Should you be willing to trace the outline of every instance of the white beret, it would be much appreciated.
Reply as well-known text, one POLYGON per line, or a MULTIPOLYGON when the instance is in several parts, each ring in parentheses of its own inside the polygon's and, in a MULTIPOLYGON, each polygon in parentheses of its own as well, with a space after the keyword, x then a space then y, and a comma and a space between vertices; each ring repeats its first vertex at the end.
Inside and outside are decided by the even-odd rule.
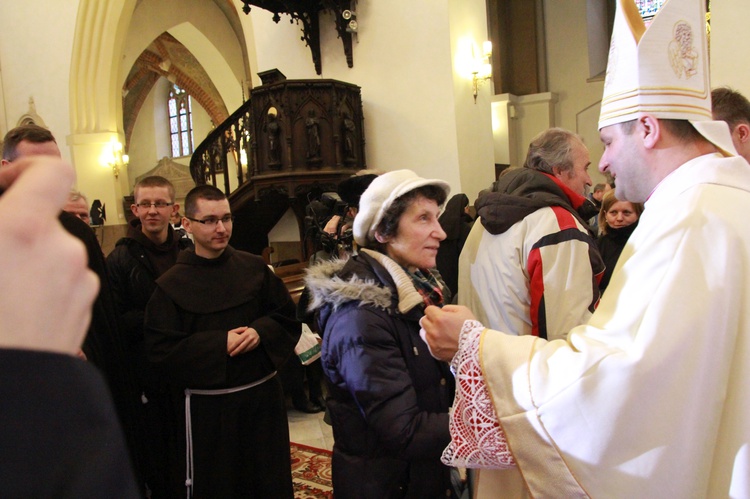
POLYGON ((382 219, 386 211, 397 198, 413 190, 423 186, 433 185, 444 190, 447 199, 450 193, 450 187, 447 182, 436 179, 425 179, 418 176, 412 171, 404 169, 385 173, 377 177, 369 186, 360 198, 359 210, 354 220, 353 231, 354 238, 358 245, 364 247, 375 240, 374 236, 375 230, 382 219))

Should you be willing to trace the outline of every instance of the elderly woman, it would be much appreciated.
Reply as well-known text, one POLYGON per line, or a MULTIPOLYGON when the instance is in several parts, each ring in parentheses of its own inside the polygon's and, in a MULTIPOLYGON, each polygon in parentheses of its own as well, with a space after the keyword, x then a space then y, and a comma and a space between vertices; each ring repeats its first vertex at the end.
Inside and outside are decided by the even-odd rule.
POLYGON ((599 285, 602 294, 607 287, 618 259, 630 236, 637 227, 639 218, 643 210, 643 204, 617 200, 614 191, 608 191, 602 199, 602 205, 599 215, 599 225, 601 233, 598 240, 599 251, 606 267, 599 285))
POLYGON ((447 365, 434 359, 419 335, 419 321, 426 305, 440 305, 449 300, 449 292, 434 269, 439 245, 446 235, 437 221, 450 188, 444 181, 423 179, 407 169, 384 174, 375 179, 361 197, 360 210, 354 221, 354 238, 360 247, 359 254, 344 262, 325 262, 311 269, 306 280, 311 296, 310 310, 317 310, 320 329, 323 333, 322 359, 329 392, 327 404, 334 431, 333 466, 333 487, 337 498, 450 497, 449 469, 440 463, 441 453, 450 441, 448 410, 453 400, 454 382, 447 365))

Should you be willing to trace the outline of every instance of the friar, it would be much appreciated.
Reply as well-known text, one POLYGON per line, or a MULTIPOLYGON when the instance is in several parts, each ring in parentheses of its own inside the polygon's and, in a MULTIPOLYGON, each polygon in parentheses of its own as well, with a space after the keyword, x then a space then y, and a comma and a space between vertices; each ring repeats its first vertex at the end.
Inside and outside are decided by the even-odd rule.
POLYGON ((204 185, 192 189, 186 197, 184 227, 194 237, 195 249, 181 252, 175 265, 157 280, 157 288, 147 306, 145 323, 148 356, 175 392, 174 434, 169 454, 170 489, 174 495, 186 493, 195 497, 260 497, 293 498, 288 427, 283 393, 276 372, 292 353, 300 335, 301 325, 295 318, 295 306, 283 282, 268 268, 260 257, 229 247, 233 218, 226 195, 214 186, 204 185))

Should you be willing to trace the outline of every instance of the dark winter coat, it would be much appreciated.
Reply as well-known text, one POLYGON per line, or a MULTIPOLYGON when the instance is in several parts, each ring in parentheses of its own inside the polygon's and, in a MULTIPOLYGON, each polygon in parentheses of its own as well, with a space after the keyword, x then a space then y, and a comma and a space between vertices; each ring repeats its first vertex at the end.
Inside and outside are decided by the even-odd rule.
POLYGON ((461 251, 473 225, 473 219, 464 211, 469 203, 468 197, 463 192, 453 196, 448 202, 444 211, 438 220, 446 235, 446 239, 441 241, 436 260, 436 265, 454 297, 458 295, 458 262, 461 251))
POLYGON ((0 448, 4 450, 4 458, 0 464, 0 480, 3 498, 78 498, 113 497, 135 499, 143 496, 137 490, 122 432, 107 387, 93 365, 70 356, 38 351, 0 349, 0 393, 3 403, 0 413, 0 448))
POLYGON ((347 262, 325 262, 309 270, 307 282, 312 297, 310 308, 318 310, 320 329, 323 333, 322 359, 329 390, 327 403, 334 430, 333 483, 337 499, 355 498, 445 497, 449 487, 449 469, 440 462, 441 453, 449 442, 448 411, 453 399, 454 380, 446 364, 434 359, 419 336, 419 320, 423 315, 423 302, 403 269, 382 254, 364 250, 347 262))
POLYGON ((176 262, 179 251, 193 247, 192 241, 187 238, 178 237, 170 225, 168 232, 167 242, 163 245, 156 247, 141 234, 140 220, 135 220, 129 227, 128 236, 118 240, 114 249, 107 257, 107 270, 109 279, 116 298, 117 307, 128 333, 142 338, 144 315, 145 308, 156 286, 155 281, 162 273, 157 270, 151 262, 148 256, 148 252, 158 252, 170 255, 172 265, 176 262))
POLYGON ((138 375, 141 389, 153 388, 156 381, 150 365, 146 360, 143 338, 145 308, 156 287, 156 279, 162 274, 153 265, 147 253, 159 251, 174 264, 180 251, 193 247, 192 241, 186 238, 179 238, 175 236, 173 229, 169 227, 167 241, 164 245, 156 247, 141 234, 140 220, 136 220, 130 224, 128 236, 120 239, 106 261, 108 279, 113 292, 121 323, 120 327, 124 335, 127 355, 138 375))
POLYGON ((638 220, 636 222, 628 226, 619 229, 608 227, 606 234, 602 234, 597 241, 600 254, 606 267, 599 285, 602 294, 608 286, 617 262, 630 236, 638 225, 638 220))
POLYGON ((139 392, 135 377, 135 372, 126 355, 126 346, 118 319, 115 297, 107 279, 106 265, 104 256, 96 235, 90 226, 72 214, 62 211, 59 218, 64 228, 72 235, 82 241, 86 249, 89 267, 100 279, 100 290, 92 306, 91 320, 82 348, 89 362, 101 370, 113 398, 118 415, 122 424, 131 457, 136 460, 135 452, 138 445, 138 432, 137 415, 140 407, 139 392))
POLYGON ((106 271, 119 318, 119 328, 127 362, 132 370, 136 388, 137 416, 126 419, 124 424, 137 424, 137 435, 135 465, 140 482, 146 481, 155 498, 167 495, 165 488, 166 442, 169 429, 166 417, 169 405, 164 379, 158 375, 152 365, 147 361, 144 342, 144 310, 156 286, 155 281, 164 272, 164 268, 174 265, 181 250, 192 247, 190 239, 176 237, 173 229, 169 226, 167 240, 163 245, 156 245, 142 233, 140 219, 135 219, 130 223, 127 236, 120 239, 106 260, 106 271), (153 264, 151 256, 161 264, 157 267, 153 264))

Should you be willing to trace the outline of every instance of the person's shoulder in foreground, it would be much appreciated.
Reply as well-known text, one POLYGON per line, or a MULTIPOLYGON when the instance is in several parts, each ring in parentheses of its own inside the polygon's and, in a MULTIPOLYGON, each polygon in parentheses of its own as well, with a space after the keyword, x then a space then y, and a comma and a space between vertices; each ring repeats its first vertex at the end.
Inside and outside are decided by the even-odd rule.
POLYGON ((0 409, 0 448, 12 450, 0 464, 0 481, 3 485, 3 497, 34 498, 53 497, 139 497, 136 487, 122 432, 107 388, 100 374, 91 364, 70 355, 28 350, 0 349, 0 393, 4 409, 0 409))

